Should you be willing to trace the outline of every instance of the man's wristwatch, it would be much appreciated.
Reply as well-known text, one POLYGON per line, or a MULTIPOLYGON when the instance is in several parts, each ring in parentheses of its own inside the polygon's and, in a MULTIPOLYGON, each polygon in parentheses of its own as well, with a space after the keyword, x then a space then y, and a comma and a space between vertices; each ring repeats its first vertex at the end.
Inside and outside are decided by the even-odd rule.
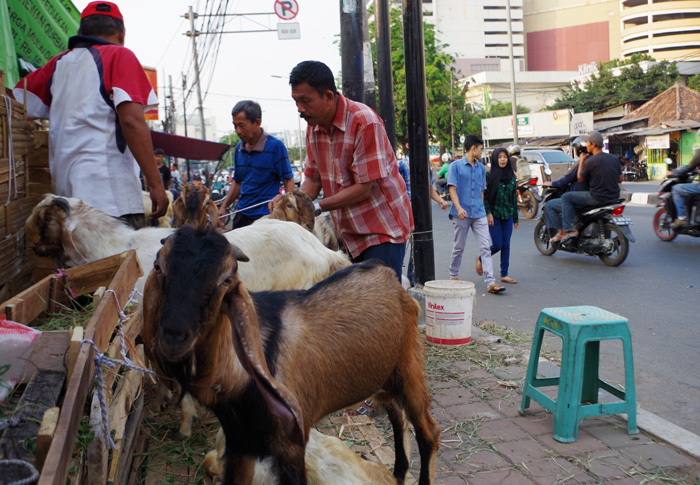
POLYGON ((314 202, 314 207, 315 211, 314 214, 315 216, 319 216, 322 212, 322 210, 319 203, 315 201, 314 202))

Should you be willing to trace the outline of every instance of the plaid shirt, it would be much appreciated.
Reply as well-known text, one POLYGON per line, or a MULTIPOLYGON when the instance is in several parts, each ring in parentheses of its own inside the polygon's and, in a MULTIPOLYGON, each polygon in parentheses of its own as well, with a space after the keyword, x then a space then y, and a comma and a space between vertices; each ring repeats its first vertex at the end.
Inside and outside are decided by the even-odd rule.
POLYGON ((355 184, 372 182, 370 194, 367 199, 343 208, 331 211, 331 215, 345 245, 353 258, 357 257, 367 248, 386 242, 405 243, 414 227, 411 208, 405 184, 398 170, 398 165, 381 120, 371 108, 348 99, 339 93, 336 114, 330 131, 319 125, 307 129, 308 160, 305 171, 306 178, 320 179, 325 196, 332 196, 355 184))
MULTIPOLYGON (((514 224, 519 223, 518 214, 518 197, 516 185, 516 178, 514 175, 508 183, 498 182, 498 188, 494 200, 493 208, 491 207, 487 199, 484 199, 484 204, 487 214, 491 213, 496 218, 502 220, 508 220, 512 215, 514 224)), ((488 179, 488 171, 487 173, 487 181, 488 179)))

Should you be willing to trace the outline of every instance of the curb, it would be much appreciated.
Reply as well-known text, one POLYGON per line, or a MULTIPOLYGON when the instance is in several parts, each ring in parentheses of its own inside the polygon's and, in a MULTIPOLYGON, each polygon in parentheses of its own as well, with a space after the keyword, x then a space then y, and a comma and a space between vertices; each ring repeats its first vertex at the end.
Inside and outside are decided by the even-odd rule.
MULTIPOLYGON (((682 428, 654 414, 643 409, 637 405, 637 427, 660 440, 663 441, 697 459, 700 459, 700 436, 682 428)), ((544 377, 557 377, 560 373, 560 367, 544 358, 540 358, 538 366, 538 373, 544 377)), ((492 336, 489 332, 472 325, 472 337, 476 336, 492 336)), ((620 414, 615 415, 627 422, 627 415, 620 414)))
POLYGON ((656 206, 660 200, 658 194, 655 193, 637 192, 632 193, 623 191, 621 195, 627 203, 638 205, 647 205, 656 206))

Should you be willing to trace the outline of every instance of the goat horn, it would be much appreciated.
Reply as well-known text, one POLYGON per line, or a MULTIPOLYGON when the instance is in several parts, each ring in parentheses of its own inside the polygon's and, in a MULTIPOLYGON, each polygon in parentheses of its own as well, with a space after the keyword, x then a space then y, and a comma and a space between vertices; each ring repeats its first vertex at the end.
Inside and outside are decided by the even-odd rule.
POLYGON ((59 197, 57 197, 50 203, 54 206, 58 207, 68 214, 70 214, 70 206, 68 202, 65 198, 59 197))

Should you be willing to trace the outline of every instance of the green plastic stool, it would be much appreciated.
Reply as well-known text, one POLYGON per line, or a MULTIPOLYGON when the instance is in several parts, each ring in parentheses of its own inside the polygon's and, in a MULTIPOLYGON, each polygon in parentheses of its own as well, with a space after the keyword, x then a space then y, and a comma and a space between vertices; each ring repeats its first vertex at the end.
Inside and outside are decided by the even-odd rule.
POLYGON ((573 442, 577 440, 579 423, 582 418, 622 413, 628 415, 628 434, 638 434, 636 422, 636 401, 631 336, 626 318, 593 306, 544 308, 541 312, 535 330, 519 414, 529 407, 531 397, 554 415, 553 437, 560 442, 573 442), (621 339, 623 344, 625 373, 625 391, 620 389, 599 378, 600 340, 621 339), (562 338, 562 360, 560 376, 553 378, 537 378, 539 356, 545 330, 562 338), (598 403, 598 392, 601 388, 622 400, 622 402, 598 403), (559 385, 557 400, 552 400, 537 388, 559 385))

